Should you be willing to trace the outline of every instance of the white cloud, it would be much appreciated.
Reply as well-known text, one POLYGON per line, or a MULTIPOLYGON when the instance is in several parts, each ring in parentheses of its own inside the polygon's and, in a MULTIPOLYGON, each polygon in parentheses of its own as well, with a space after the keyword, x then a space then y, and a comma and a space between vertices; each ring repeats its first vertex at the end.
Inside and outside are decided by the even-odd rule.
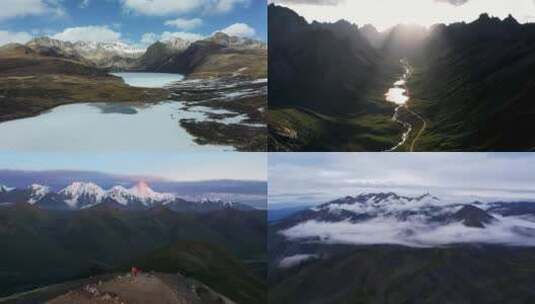
POLYGON ((168 15, 176 15, 188 13, 201 10, 207 13, 225 13, 231 11, 236 5, 248 5, 251 0, 173 0, 121 0, 124 7, 127 9, 140 14, 147 15, 163 16, 168 15))
POLYGON ((153 33, 146 33, 144 34, 143 34, 141 39, 140 42, 141 44, 146 46, 147 45, 153 44, 155 42, 159 39, 159 36, 157 34, 153 33))
POLYGON ((0 45, 2 45, 10 43, 25 43, 32 39, 32 35, 26 32, 14 32, 4 31, 0 30, 0 45))
POLYGON ((82 0, 79 6, 82 8, 85 8, 89 6, 90 2, 90 0, 82 0))
POLYGON ((229 26, 225 28, 218 31, 218 32, 222 32, 231 36, 246 37, 252 37, 256 35, 256 33, 255 29, 244 23, 236 23, 234 24, 229 26))
POLYGON ((52 38, 65 41, 69 41, 73 42, 80 41, 87 41, 104 42, 117 41, 121 39, 121 34, 112 30, 106 26, 86 26, 82 27, 77 27, 67 28, 62 32, 56 34, 52 36, 52 38))
POLYGON ((240 5, 246 6, 249 4, 249 0, 218 0, 220 1, 215 1, 214 5, 210 8, 213 12, 218 13, 225 13, 230 11, 235 7, 233 6, 240 5))
POLYGON ((170 20, 166 20, 165 25, 169 26, 173 26, 179 29, 190 30, 198 27, 202 25, 203 21, 199 18, 188 19, 180 18, 176 18, 178 19, 170 20))
POLYGON ((66 13, 57 1, 45 0, 2 0, 2 7, 0 10, 0 20, 8 19, 18 17, 52 14, 51 15, 61 16, 66 13))

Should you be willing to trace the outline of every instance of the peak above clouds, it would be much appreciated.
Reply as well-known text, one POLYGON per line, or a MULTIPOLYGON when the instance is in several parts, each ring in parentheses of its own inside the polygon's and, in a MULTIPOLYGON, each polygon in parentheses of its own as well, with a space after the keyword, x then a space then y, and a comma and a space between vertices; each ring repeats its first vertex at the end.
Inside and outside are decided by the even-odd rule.
POLYGON ((428 247, 470 243, 480 243, 501 244, 517 246, 535 246, 535 202, 490 202, 470 201, 458 203, 440 199, 429 194, 409 197, 390 193, 366 193, 354 197, 348 196, 299 213, 290 217, 283 222, 283 229, 278 231, 290 240, 307 242, 314 241, 330 244, 340 243, 361 245, 380 244, 391 244, 415 247, 428 247))

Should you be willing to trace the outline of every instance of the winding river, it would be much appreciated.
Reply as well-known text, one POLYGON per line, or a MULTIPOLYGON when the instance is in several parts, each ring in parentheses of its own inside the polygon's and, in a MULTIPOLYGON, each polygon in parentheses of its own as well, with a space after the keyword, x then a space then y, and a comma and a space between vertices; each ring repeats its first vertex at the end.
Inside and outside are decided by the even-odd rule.
POLYGON ((408 109, 407 103, 410 99, 407 88, 406 84, 411 75, 411 68, 409 64, 406 60, 401 60, 401 64, 404 66, 405 71, 401 78, 393 84, 393 87, 389 89, 385 95, 386 101, 394 103, 398 106, 396 108, 392 119, 407 129, 402 135, 401 141, 392 148, 387 150, 389 152, 393 152, 406 143, 413 128, 411 124, 405 121, 400 118, 400 111, 403 109, 408 109))

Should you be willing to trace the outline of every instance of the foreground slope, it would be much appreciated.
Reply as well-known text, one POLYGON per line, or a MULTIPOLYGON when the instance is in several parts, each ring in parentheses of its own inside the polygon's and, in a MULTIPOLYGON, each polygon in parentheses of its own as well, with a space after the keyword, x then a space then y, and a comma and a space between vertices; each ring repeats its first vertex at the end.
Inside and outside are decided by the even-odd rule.
POLYGON ((7 295, 77 278, 82 278, 97 274, 113 272, 119 269, 128 270, 136 260, 148 271, 153 270, 170 273, 184 272, 195 278, 206 279, 205 284, 224 294, 232 294, 238 303, 260 303, 263 298, 263 278, 257 266, 250 264, 250 260, 265 261, 265 211, 243 211, 224 208, 205 213, 176 212, 162 206, 151 208, 147 210, 124 210, 105 204, 70 212, 44 209, 28 204, 16 204, 0 208, 0 241, 2 248, 0 259, 4 261, 0 277, 2 295, 7 295), (230 220, 222 222, 219 218, 241 218, 241 221, 230 220), (189 255, 191 263, 177 263, 189 255), (241 293, 233 293, 239 289, 241 293))
POLYGON ((189 303, 193 304, 212 303, 233 304, 233 302, 220 295, 204 285, 177 275, 155 274, 140 274, 139 276, 133 277, 118 277, 113 280, 107 281, 94 286, 88 285, 82 290, 71 291, 66 294, 46 302, 51 304, 84 303, 90 304, 97 303, 129 303, 133 304, 140 303, 151 303, 174 304, 189 303))
POLYGON ((195 304, 209 304, 213 303, 228 304, 235 303, 197 280, 192 279, 179 274, 151 273, 141 273, 134 277, 130 274, 115 274, 95 276, 91 278, 68 282, 47 287, 2 299, 0 299, 0 303, 21 303, 32 304, 45 303, 56 304, 69 303, 88 304, 127 303, 131 304, 140 303, 195 304))

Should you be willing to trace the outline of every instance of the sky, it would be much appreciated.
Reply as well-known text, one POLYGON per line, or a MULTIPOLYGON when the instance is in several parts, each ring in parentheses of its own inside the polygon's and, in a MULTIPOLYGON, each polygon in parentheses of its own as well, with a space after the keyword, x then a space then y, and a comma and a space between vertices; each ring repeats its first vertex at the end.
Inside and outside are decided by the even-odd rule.
POLYGON ((271 153, 269 157, 268 173, 269 183, 269 202, 272 207, 302 204, 318 204, 349 195, 356 195, 363 192, 380 192, 391 191, 407 195, 419 195, 428 192, 441 198, 464 198, 488 200, 499 199, 526 199, 530 200, 535 198, 535 154, 531 153, 271 153))
POLYGON ((194 181, 227 179, 238 180, 253 180, 266 181, 267 165, 267 155, 263 153, 230 152, 220 153, 207 152, 177 153, 106 153, 102 154, 94 153, 38 153, 0 152, 0 169, 38 171, 59 170, 93 171, 111 174, 137 176, 158 177, 175 181, 194 181))
POLYGON ((535 22, 535 0, 406 0, 402 1, 398 0, 268 0, 271 2, 289 7, 310 21, 332 22, 342 19, 361 25, 372 24, 380 30, 384 30, 397 24, 402 23, 418 24, 428 26, 438 23, 450 23, 463 21, 470 22, 477 19, 481 13, 485 12, 503 19, 511 13, 520 23, 535 22))
POLYGON ((218 30, 234 35, 266 40, 267 21, 266 2, 261 0, 2 0, 0 12, 0 45, 12 42, 25 43, 33 37, 45 35, 64 40, 122 41, 142 48, 158 40, 165 40, 171 37, 180 37, 194 40, 209 36, 218 30))

